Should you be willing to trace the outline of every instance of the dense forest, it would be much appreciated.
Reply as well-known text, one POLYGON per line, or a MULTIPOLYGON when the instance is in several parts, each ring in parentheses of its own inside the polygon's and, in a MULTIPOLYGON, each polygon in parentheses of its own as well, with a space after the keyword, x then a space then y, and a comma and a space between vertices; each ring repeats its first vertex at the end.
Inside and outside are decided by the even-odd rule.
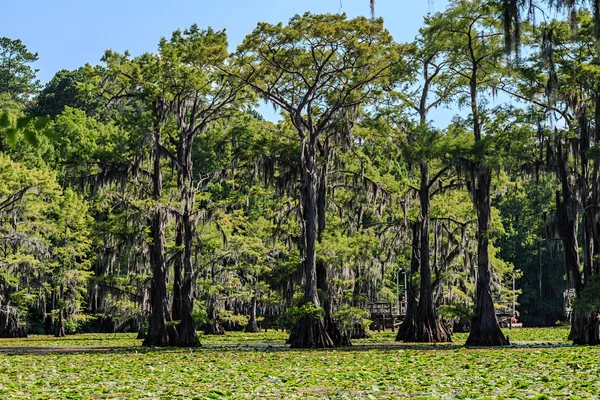
POLYGON ((305 13, 279 24, 260 23, 231 54, 225 32, 194 25, 159 40, 156 52, 139 55, 106 51, 99 64, 61 71, 42 86, 32 65, 39 56, 17 38, 0 38, 0 337, 19 337, 28 333, 65 334, 89 331, 137 331, 146 346, 199 346, 198 329, 209 335, 241 329, 254 333, 278 315, 278 326, 288 330, 291 347, 348 347, 352 339, 369 334, 368 303, 406 303, 406 313, 396 339, 411 342, 448 342, 451 328, 469 329, 468 345, 505 345, 509 342, 499 327, 496 311, 516 306, 525 327, 571 323, 571 340, 577 344, 600 344, 600 83, 597 7, 576 9, 567 1, 567 12, 551 14, 532 5, 526 21, 516 1, 452 0, 444 12, 428 15, 413 43, 397 43, 384 26, 384 18, 305 13), (280 122, 268 122, 257 110, 264 101, 281 113, 280 122), (456 116, 444 127, 434 117, 443 107, 456 116))

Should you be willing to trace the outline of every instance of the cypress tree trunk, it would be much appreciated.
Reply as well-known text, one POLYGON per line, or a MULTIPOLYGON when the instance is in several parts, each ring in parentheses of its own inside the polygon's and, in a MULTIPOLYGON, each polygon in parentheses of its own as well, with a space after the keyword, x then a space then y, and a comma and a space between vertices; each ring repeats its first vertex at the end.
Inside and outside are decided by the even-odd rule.
MULTIPOLYGON (((162 207, 157 204, 152 218, 151 231, 152 245, 150 255, 150 261, 153 272, 151 287, 151 307, 150 326, 147 334, 143 342, 143 346, 167 346, 170 344, 166 321, 168 317, 167 292, 166 287, 166 268, 164 252, 165 235, 164 230, 164 213, 162 207)), ((152 180, 153 180, 153 200, 158 201, 162 194, 162 188, 163 184, 161 167, 160 166, 160 131, 159 122, 157 118, 158 106, 155 102, 154 109, 155 123, 153 141, 153 150, 154 154, 152 180)))
POLYGON ((20 323, 18 315, 16 308, 8 305, 0 306, 0 338, 20 338, 27 337, 27 331, 25 327, 20 323))
POLYGON ((410 279, 408 279, 406 314, 402 323, 399 327, 396 337, 396 341, 408 341, 410 332, 415 325, 418 303, 419 290, 413 286, 413 281, 412 277, 416 275, 419 271, 420 261, 419 263, 420 245, 420 241, 421 237, 420 232, 420 224, 416 222, 412 224, 411 258, 410 275, 410 279))
POLYGON ((196 347, 200 346, 200 342, 195 330, 192 317, 194 294, 194 277, 192 263, 192 248, 194 228, 192 219, 193 207, 195 196, 193 185, 192 137, 192 135, 182 131, 182 160, 181 164, 183 185, 181 194, 182 196, 182 214, 181 218, 183 230, 183 278, 181 290, 181 318, 178 328, 179 338, 177 342, 177 346, 184 347, 196 347))
MULTIPOLYGON (((352 306, 360 308, 365 305, 361 302, 357 301, 360 295, 361 291, 360 285, 358 284, 357 279, 360 275, 360 268, 359 263, 356 263, 353 282, 353 297, 352 306)), ((360 339, 372 337, 365 328, 363 324, 355 324, 352 328, 350 334, 350 339, 360 339)))
POLYGON ((438 317, 433 298, 433 284, 431 278, 430 253, 430 245, 429 236, 430 232, 429 191, 429 174, 427 162, 420 165, 421 178, 420 193, 419 191, 421 209, 419 237, 420 251, 420 276, 419 299, 415 318, 410 321, 411 325, 407 326, 404 341, 409 342, 451 342, 450 333, 442 324, 438 317))
MULTIPOLYGON (((339 322, 335 320, 334 315, 332 295, 330 290, 327 270, 327 266, 320 260, 316 260, 317 284, 317 288, 321 290, 324 295, 323 303, 324 315, 324 321, 327 332, 335 346, 351 346, 351 340, 348 332, 340 326, 339 322)), ((328 174, 329 154, 328 143, 325 147, 325 157, 324 164, 321 170, 317 196, 317 212, 318 216, 317 237, 318 242, 321 243, 323 233, 326 226, 327 196, 328 174)))
MULTIPOLYGON (((583 256, 584 254, 583 281, 580 275, 578 253, 574 253, 577 248, 577 221, 571 221, 573 214, 577 215, 576 203, 572 194, 570 176, 566 163, 562 158, 563 154, 561 150, 559 167, 561 172, 561 180, 565 182, 562 187, 563 191, 563 199, 570 200, 561 202, 557 197, 561 219, 561 225, 566 222, 563 228, 563 233, 565 245, 565 253, 569 248, 567 270, 571 285, 575 290, 577 299, 582 301, 574 304, 571 317, 571 329, 569 337, 576 345, 595 345, 600 344, 600 310, 584 305, 589 301, 584 290, 586 285, 598 278, 599 249, 598 226, 598 162, 594 159, 592 172, 590 168, 587 153, 590 147, 590 134, 585 107, 579 118, 580 137, 579 148, 581 163, 582 200, 584 210, 582 220, 583 256), (568 203, 572 203, 571 210, 568 203)), ((600 92, 596 97, 596 105, 595 116, 597 125, 600 114, 600 92)), ((596 144, 600 134, 600 129, 596 128, 596 144)))
POLYGON ((220 317, 217 312, 216 302, 213 296, 209 295, 207 299, 207 316, 208 320, 204 328, 204 334, 209 335, 219 335, 224 334, 224 329, 221 324, 220 317))
POLYGON ((151 288, 151 309, 150 324, 148 332, 142 346, 166 346, 170 345, 166 322, 167 318, 167 301, 166 278, 166 270, 164 256, 164 223, 161 209, 157 208, 153 217, 152 230, 152 235, 153 241, 150 259, 153 266, 153 274, 151 288))
POLYGON ((245 329, 245 333, 246 332, 252 333, 259 332, 259 328, 257 322, 256 315, 257 301, 257 297, 255 292, 252 298, 250 312, 250 316, 248 324, 245 329))
MULTIPOLYGON (((183 250, 177 250, 178 252, 174 258, 174 265, 173 269, 174 273, 173 290, 172 317, 174 321, 181 321, 181 299, 182 277, 182 256, 183 250)), ((177 249, 181 249, 183 242, 183 232, 181 218, 177 216, 176 223, 176 228, 175 245, 177 249)))
POLYGON ((600 344, 600 310, 596 309, 589 309, 576 305, 573 309, 571 317, 571 330, 568 338, 573 341, 574 344, 579 345, 596 345, 600 344))
MULTIPOLYGON (((316 307, 320 307, 317 289, 316 253, 317 231, 317 219, 318 215, 317 204, 318 172, 317 173, 315 146, 317 137, 312 134, 308 143, 307 138, 303 136, 302 145, 301 163, 302 175, 302 188, 301 192, 303 240, 302 251, 303 259, 302 263, 305 281, 305 291, 304 302, 309 303, 316 307)), ((307 317, 298 320, 290 335, 289 342, 291 348, 327 348, 336 346, 327 332, 323 318, 314 319, 307 317)))
POLYGON ((500 328, 497 320, 490 288, 491 280, 489 256, 489 238, 488 233, 491 208, 490 204, 491 170, 481 164, 476 166, 476 185, 474 198, 478 216, 477 242, 478 246, 478 256, 475 315, 472 320, 470 333, 465 345, 474 346, 497 346, 508 345, 509 343, 500 328))
POLYGON ((63 337, 65 336, 64 325, 63 316, 63 312, 62 308, 59 308, 58 319, 56 325, 55 333, 54 337, 63 337))

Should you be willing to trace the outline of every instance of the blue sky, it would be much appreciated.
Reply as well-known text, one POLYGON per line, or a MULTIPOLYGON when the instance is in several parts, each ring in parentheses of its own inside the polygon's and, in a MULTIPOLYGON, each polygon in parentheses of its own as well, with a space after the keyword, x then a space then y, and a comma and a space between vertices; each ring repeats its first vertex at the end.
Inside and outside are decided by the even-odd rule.
MULTIPOLYGON (((174 0, 170 1, 144 0, 4 0, 0 18, 0 37, 22 40, 29 50, 38 53, 39 59, 35 66, 39 70, 38 77, 44 84, 60 69, 75 69, 87 63, 97 64, 106 49, 111 49, 120 52, 128 50, 134 55, 155 51, 160 37, 169 37, 173 30, 187 27, 194 23, 200 26, 227 30, 231 51, 261 21, 275 23, 288 21, 291 16, 308 11, 315 13, 329 13, 346 12, 349 16, 370 15, 369 0, 174 0)), ((376 0, 376 15, 384 17, 388 28, 398 42, 411 41, 416 35, 426 13, 443 10, 446 0, 376 0)), ((269 107, 262 107, 261 112, 268 113, 269 107)))

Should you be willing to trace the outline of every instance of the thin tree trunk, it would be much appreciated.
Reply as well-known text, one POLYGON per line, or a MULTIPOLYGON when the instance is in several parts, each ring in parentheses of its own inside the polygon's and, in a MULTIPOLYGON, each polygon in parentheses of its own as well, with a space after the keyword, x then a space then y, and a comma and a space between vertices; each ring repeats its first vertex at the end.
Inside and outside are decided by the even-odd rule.
POLYGON ((182 258, 183 251, 181 250, 183 243, 183 232, 181 218, 177 216, 176 227, 175 245, 179 254, 175 254, 173 266, 174 264, 173 272, 174 270, 173 291, 172 316, 173 321, 181 321, 181 297, 183 261, 182 258))
POLYGON ((209 335, 219 335, 224 334, 224 329, 221 324, 220 317, 217 312, 217 307, 216 300, 213 295, 209 295, 207 299, 207 316, 208 320, 205 325, 204 330, 204 334, 209 335))
POLYGON ((257 299, 256 292, 254 292, 251 303, 250 314, 250 316, 248 324, 245 329, 246 332, 252 333, 259 332, 259 328, 257 322, 256 313, 257 303, 257 299))
MULTIPOLYGON (((164 251, 165 235, 163 208, 158 204, 156 204, 151 226, 152 246, 150 256, 150 261, 152 266, 153 274, 151 286, 151 308, 150 325, 148 333, 144 339, 143 346, 167 346, 170 344, 168 331, 166 322, 168 318, 168 312, 166 282, 166 268, 164 251)), ((153 179, 153 199, 158 202, 162 194, 162 172, 160 164, 160 128, 156 119, 153 148, 154 155, 152 181, 153 179)), ((155 117, 156 118, 158 105, 154 104, 155 117)))
POLYGON ((433 286, 431 278, 430 253, 430 242, 429 237, 430 231, 429 194, 429 175, 427 163, 421 163, 420 168, 421 175, 420 198, 421 213, 420 220, 419 240, 420 248, 420 274, 419 299, 415 318, 411 322, 412 326, 408 327, 403 341, 410 342, 451 342, 450 332, 443 326, 438 316, 433 297, 433 286))
MULTIPOLYGON (((491 170, 485 165, 483 160, 480 158, 475 160, 472 166, 472 175, 475 185, 473 198, 478 220, 477 238, 478 264, 477 268, 476 297, 474 316, 471 323, 471 330, 465 344, 475 346, 500 346, 509 344, 501 330, 498 323, 491 293, 491 280, 489 256, 489 238, 488 233, 491 208, 490 202, 491 178, 491 170)), ((478 99, 478 70, 482 60, 475 57, 472 39, 469 38, 469 52, 471 57, 472 65, 470 80, 470 92, 474 139, 476 143, 482 141, 482 127, 478 99)))
POLYGON ((406 313, 403 322, 399 327, 396 337, 396 341, 405 341, 409 336, 411 329, 415 326, 418 304, 419 288, 413 286, 413 277, 419 273, 420 261, 420 241, 421 237, 420 232, 420 226, 419 222, 415 222, 412 227, 411 256, 410 274, 408 281, 407 296, 406 303, 407 301, 406 313))
POLYGON ((181 317, 178 329, 179 337, 177 342, 177 346, 184 347, 196 347, 200 346, 200 342, 196 332, 192 317, 194 296, 194 277, 192 263, 192 248, 194 228, 192 219, 193 207, 195 196, 193 185, 193 173, 192 146, 191 135, 182 132, 182 161, 181 166, 183 175, 182 200, 182 214, 181 218, 183 229, 183 278, 181 290, 181 317))
POLYGON ((465 345, 474 346, 496 346, 509 345, 508 341, 499 327, 491 294, 491 280, 489 256, 489 239, 488 232, 491 208, 490 204, 491 170, 482 165, 477 165, 476 172, 475 204, 478 216, 478 227, 477 231, 478 253, 475 314, 472 320, 471 330, 465 345))
POLYGON ((64 337, 65 335, 64 327, 63 314, 63 309, 59 308, 57 324, 56 323, 55 337, 64 337))

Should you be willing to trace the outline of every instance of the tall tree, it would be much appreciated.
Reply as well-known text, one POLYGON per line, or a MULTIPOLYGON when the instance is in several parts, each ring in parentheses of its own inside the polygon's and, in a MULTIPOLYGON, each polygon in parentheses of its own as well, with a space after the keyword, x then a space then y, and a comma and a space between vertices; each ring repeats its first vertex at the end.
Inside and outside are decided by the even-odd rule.
POLYGON ((437 182, 449 168, 444 165, 439 166, 439 170, 431 176, 430 170, 432 163, 439 155, 449 153, 443 146, 444 137, 436 130, 429 126, 428 115, 431 110, 447 102, 454 96, 459 83, 450 71, 448 60, 443 59, 443 50, 439 47, 435 36, 430 36, 425 32, 417 39, 415 55, 415 60, 420 70, 419 79, 420 85, 411 96, 400 95, 406 105, 416 113, 417 121, 409 133, 407 154, 411 163, 417 163, 419 170, 419 183, 418 192, 420 213, 417 224, 419 231, 419 238, 411 244, 418 249, 419 275, 420 280, 417 310, 412 310, 399 329, 397 339, 412 342, 446 342, 451 340, 450 335, 438 318, 434 300, 434 284, 432 278, 430 231, 430 198, 437 182))
POLYGON ((478 219, 477 239, 478 243, 477 254, 478 259, 475 315, 472 321, 470 334, 467 340, 467 345, 504 345, 508 342, 499 327, 491 294, 491 280, 489 254, 491 198, 492 169, 486 159, 485 143, 495 132, 486 132, 485 100, 482 103, 482 94, 490 90, 500 70, 500 61, 503 53, 500 45, 501 33, 498 20, 492 5, 483 2, 457 1, 449 6, 445 13, 436 14, 426 19, 428 33, 438 37, 441 45, 445 47, 445 56, 449 61, 451 70, 460 77, 464 95, 460 100, 470 108, 470 123, 474 141, 475 159, 469 163, 473 198, 478 219))
MULTIPOLYGON (((301 149, 300 157, 301 171, 302 239, 301 250, 305 283, 305 303, 317 308, 322 304, 318 296, 316 244, 318 239, 318 193, 322 180, 319 168, 320 161, 319 153, 326 145, 325 135, 331 125, 341 113, 355 109, 372 96, 379 80, 384 79, 391 62, 390 56, 391 36, 383 27, 383 20, 368 20, 364 18, 347 19, 345 15, 315 15, 307 13, 292 18, 286 26, 260 23, 238 48, 238 58, 244 70, 234 75, 247 84, 260 96, 268 100, 287 113, 297 133, 301 149)), ((328 334, 322 318, 309 317, 299 320, 290 338, 292 347, 331 347, 336 345, 328 334)))
POLYGON ((6 94, 12 99, 23 103, 27 103, 40 87, 39 82, 36 78, 37 71, 29 65, 39 59, 37 53, 31 53, 23 43, 19 40, 12 40, 3 36, 0 40, 0 94, 6 94))
POLYGON ((228 64, 227 37, 225 31, 203 30, 193 24, 189 29, 174 32, 170 40, 163 39, 159 46, 159 52, 167 87, 170 92, 170 110, 178 129, 178 136, 169 138, 176 147, 176 162, 179 174, 178 182, 181 198, 180 220, 181 237, 183 248, 183 278, 180 285, 181 295, 179 333, 178 346, 195 346, 199 345, 192 318, 194 294, 193 242, 197 215, 195 196, 195 188, 199 181, 193 174, 194 170, 193 152, 195 140, 217 121, 233 116, 235 112, 235 104, 238 100, 241 88, 240 82, 222 73, 221 69, 228 64))
MULTIPOLYGON (((152 200, 152 209, 148 224, 151 239, 150 260, 153 275, 151 289, 151 314, 149 331, 144 341, 145 346, 164 346, 175 344, 178 337, 176 331, 167 327, 167 321, 171 319, 168 308, 166 282, 167 276, 167 269, 165 255, 165 223, 166 213, 163 195, 163 174, 161 160, 169 156, 164 143, 164 130, 169 114, 168 92, 166 88, 160 56, 145 54, 133 60, 129 59, 128 54, 122 55, 109 51, 104 56, 107 67, 103 77, 102 89, 110 102, 122 105, 133 104, 131 114, 138 117, 133 119, 140 122, 145 129, 145 135, 150 143, 151 167, 145 173, 149 176, 151 183, 149 196, 152 200)), ((130 163, 137 165, 136 160, 130 163)))

